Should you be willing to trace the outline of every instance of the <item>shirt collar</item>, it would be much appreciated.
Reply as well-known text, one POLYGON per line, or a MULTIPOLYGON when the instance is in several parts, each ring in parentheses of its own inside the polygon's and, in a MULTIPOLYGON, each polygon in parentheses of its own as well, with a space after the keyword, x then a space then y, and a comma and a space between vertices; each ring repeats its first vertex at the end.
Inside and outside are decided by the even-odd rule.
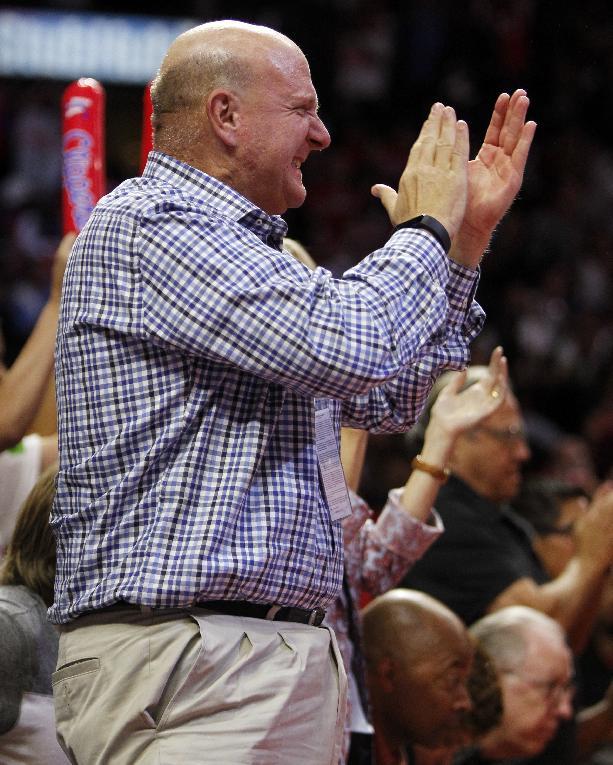
POLYGON ((282 217, 275 215, 271 216, 229 186, 212 176, 162 152, 154 151, 150 153, 142 177, 166 183, 218 210, 223 216, 242 224, 271 246, 281 249, 282 238, 287 234, 287 225, 282 217))

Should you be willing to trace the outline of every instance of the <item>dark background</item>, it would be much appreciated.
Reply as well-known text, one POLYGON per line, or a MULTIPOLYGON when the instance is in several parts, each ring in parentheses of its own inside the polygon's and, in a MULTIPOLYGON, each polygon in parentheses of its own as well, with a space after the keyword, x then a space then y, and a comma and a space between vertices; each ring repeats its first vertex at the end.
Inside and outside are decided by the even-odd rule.
MULTIPOLYGON (((488 313, 487 327, 473 347, 473 361, 482 363, 496 343, 504 344, 518 395, 525 408, 534 452, 532 470, 551 469, 561 445, 575 444, 574 460, 591 462, 600 479, 609 473, 613 459, 613 317, 611 301, 613 262, 613 11, 605 0, 565 3, 507 0, 397 2, 346 0, 302 3, 260 2, 193 2, 172 3, 106 2, 19 3, 20 7, 187 16, 202 21, 229 17, 271 25, 293 38, 307 54, 333 144, 323 155, 313 155, 303 170, 309 198, 301 209, 287 214, 291 235, 304 243, 318 262, 338 275, 386 240, 390 230, 386 215, 368 190, 374 181, 396 185, 417 130, 435 99, 451 104, 469 124, 474 157, 498 93, 524 87, 531 99, 530 117, 539 124, 522 192, 498 230, 484 263, 478 298, 488 313)), ((45 298, 51 255, 61 235, 59 101, 66 82, 3 78, 0 82, 0 312, 9 363, 27 336, 45 298)), ((107 84, 107 153, 109 187, 138 172, 142 88, 107 84)), ((372 441, 368 462, 378 477, 376 488, 368 477, 365 492, 376 506, 390 482, 403 481, 407 470, 404 438, 378 437, 372 441)))

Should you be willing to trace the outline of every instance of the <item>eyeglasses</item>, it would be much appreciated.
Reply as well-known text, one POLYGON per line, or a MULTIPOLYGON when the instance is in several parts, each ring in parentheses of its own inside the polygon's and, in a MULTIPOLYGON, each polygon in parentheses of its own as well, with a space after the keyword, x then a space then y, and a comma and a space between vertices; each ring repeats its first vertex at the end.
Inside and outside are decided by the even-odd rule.
POLYGON ((500 429, 484 426, 477 426, 475 429, 486 433, 497 440, 503 443, 508 444, 520 442, 525 443, 527 440, 527 435, 525 429, 520 425, 512 425, 505 428, 500 429))
POLYGON ((540 681, 526 678, 515 671, 508 670, 503 673, 515 676, 527 685, 538 691, 547 705, 552 706, 557 706, 563 699, 570 700, 574 694, 576 688, 575 681, 573 677, 563 683, 555 680, 551 681, 540 681))

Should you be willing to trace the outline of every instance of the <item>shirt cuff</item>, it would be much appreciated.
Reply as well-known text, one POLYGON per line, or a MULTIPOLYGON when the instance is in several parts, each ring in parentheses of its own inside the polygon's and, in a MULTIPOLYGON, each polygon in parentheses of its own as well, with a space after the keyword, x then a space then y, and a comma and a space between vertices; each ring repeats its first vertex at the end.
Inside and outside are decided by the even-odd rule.
POLYGON ((446 291, 449 307, 449 322, 453 325, 460 325, 465 322, 473 304, 480 277, 480 269, 471 269, 449 258, 449 278, 446 291))
POLYGON ((399 488, 390 490, 388 500, 376 523, 376 532, 385 543, 386 547, 397 555, 407 560, 418 560, 444 532, 444 525, 438 513, 432 508, 429 519, 430 524, 422 522, 410 515, 400 504, 400 497, 403 489, 399 488))
POLYGON ((371 519, 373 514, 370 508, 364 499, 348 488, 348 492, 352 510, 351 514, 342 519, 343 534, 343 538, 345 549, 354 540, 367 520, 371 519))
POLYGON ((406 228, 395 232, 388 241, 388 245, 399 248, 408 255, 437 283, 442 286, 448 283, 449 277, 449 264, 451 263, 439 241, 430 233, 424 230, 415 228, 406 228))

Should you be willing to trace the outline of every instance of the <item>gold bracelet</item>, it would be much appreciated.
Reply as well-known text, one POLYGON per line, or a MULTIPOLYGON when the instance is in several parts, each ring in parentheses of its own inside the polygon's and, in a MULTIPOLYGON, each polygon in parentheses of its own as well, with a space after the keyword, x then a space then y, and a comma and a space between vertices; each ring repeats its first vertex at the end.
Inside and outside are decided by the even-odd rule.
POLYGON ((416 455, 411 462, 411 467, 416 470, 420 470, 427 473, 442 483, 445 483, 448 479, 451 473, 450 469, 447 467, 443 467, 443 468, 429 464, 422 459, 421 455, 416 455))

